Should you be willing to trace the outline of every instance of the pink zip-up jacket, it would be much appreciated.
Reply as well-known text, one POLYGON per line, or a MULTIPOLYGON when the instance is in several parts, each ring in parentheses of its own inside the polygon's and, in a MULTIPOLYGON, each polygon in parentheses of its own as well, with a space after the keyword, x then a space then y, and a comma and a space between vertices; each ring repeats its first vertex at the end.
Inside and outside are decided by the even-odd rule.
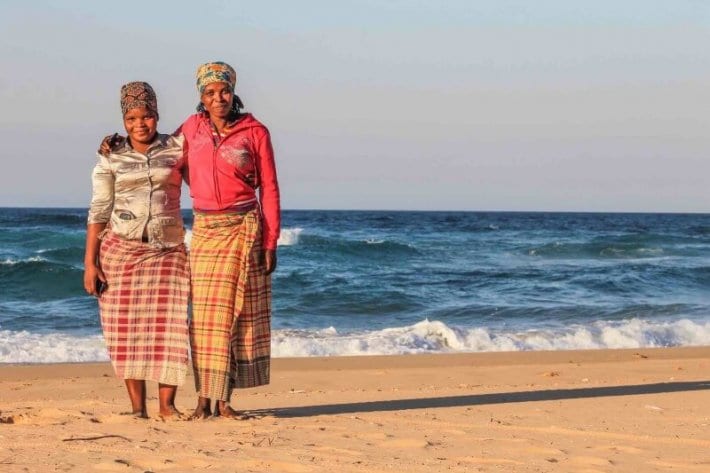
POLYGON ((203 114, 194 114, 187 119, 175 133, 185 136, 185 148, 189 170, 190 192, 195 210, 212 211, 228 210, 234 208, 246 208, 259 205, 261 209, 264 248, 275 250, 280 231, 280 197, 272 146, 268 129, 250 114, 245 114, 236 124, 232 130, 215 145, 212 125, 207 116, 203 114), (256 189, 259 189, 259 197, 257 201, 256 189))

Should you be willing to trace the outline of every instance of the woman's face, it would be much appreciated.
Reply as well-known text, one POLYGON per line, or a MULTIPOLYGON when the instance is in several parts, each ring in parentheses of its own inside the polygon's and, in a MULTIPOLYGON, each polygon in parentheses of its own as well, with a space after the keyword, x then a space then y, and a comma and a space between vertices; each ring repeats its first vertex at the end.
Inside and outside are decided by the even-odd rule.
POLYGON ((225 119, 229 114, 231 109, 233 97, 233 92, 230 85, 224 82, 216 82, 207 85, 204 89, 201 95, 201 101, 205 108, 211 117, 225 119))
POLYGON ((128 110, 123 118, 125 129, 133 145, 140 144, 151 144, 156 133, 158 120, 156 114, 145 106, 128 110))

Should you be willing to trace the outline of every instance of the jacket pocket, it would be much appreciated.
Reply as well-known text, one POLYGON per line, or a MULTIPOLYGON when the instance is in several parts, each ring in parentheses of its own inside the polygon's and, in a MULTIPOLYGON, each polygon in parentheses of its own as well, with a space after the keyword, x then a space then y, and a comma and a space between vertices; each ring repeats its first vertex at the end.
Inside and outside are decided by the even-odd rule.
POLYGON ((140 219, 132 212, 128 210, 119 208, 113 210, 111 221, 111 227, 113 232, 127 239, 140 239, 142 235, 142 231, 145 219, 140 219))

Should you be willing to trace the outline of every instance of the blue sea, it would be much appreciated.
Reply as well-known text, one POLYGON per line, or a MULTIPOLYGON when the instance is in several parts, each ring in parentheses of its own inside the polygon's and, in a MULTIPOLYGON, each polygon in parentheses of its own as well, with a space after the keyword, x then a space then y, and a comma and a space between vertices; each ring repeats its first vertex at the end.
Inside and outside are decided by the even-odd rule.
MULTIPOLYGON (((275 357, 583 349, 710 345, 710 214, 528 213, 486 212, 322 211, 285 211, 274 282, 272 347, 275 357)), ((96 300, 83 292, 82 281, 86 209, 0 208, 0 363, 27 363, 79 362, 108 360, 100 329, 96 300)), ((189 210, 184 213, 189 230, 192 222, 189 210)))

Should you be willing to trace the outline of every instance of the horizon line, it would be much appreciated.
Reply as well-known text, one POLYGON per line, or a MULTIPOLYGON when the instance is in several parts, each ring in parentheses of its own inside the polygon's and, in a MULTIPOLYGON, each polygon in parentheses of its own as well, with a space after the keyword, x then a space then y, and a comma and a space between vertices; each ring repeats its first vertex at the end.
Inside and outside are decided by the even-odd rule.
MULTIPOLYGON (((545 213, 568 214, 652 214, 683 215, 710 215, 710 211, 650 211, 646 210, 642 211, 624 210, 514 210, 492 209, 385 209, 352 208, 282 208, 281 211, 289 212, 293 211, 297 212, 301 211, 306 212, 415 212, 424 213, 428 212, 433 213, 453 212, 470 213, 545 213)), ((63 209, 80 210, 84 209, 88 211, 88 207, 81 206, 77 207, 71 206, 10 206, 0 205, 0 209, 63 209)), ((191 211, 191 208, 182 208, 181 211, 191 211)))

